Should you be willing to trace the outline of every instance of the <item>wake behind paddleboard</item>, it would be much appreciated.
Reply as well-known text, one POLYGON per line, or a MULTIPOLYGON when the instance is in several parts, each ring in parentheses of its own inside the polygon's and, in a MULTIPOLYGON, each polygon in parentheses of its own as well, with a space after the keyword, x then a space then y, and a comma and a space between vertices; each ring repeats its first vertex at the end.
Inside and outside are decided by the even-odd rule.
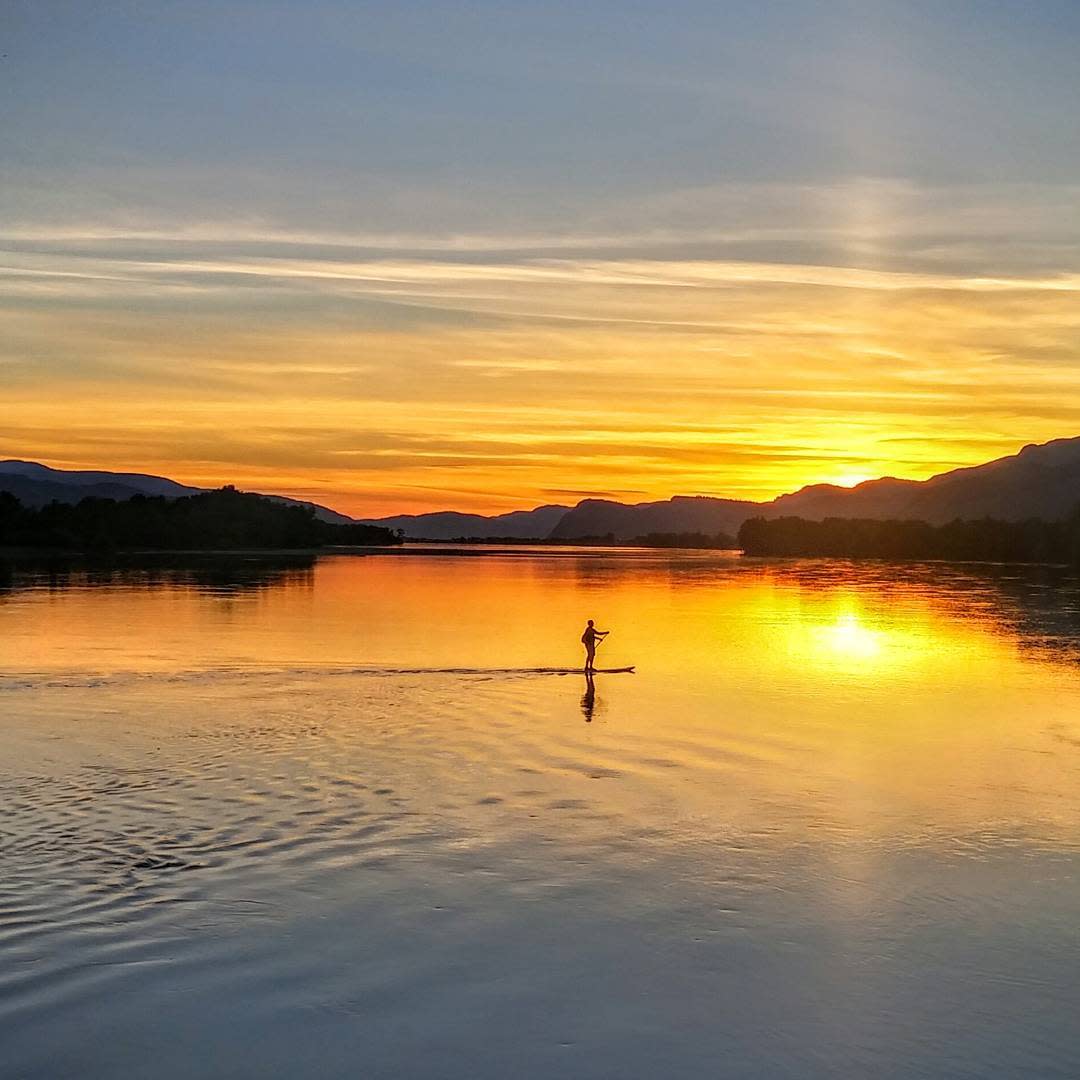
POLYGON ((450 675, 491 677, 502 676, 553 675, 563 676, 570 675, 635 673, 635 666, 606 668, 595 668, 587 673, 583 667, 567 668, 545 667, 500 668, 434 667, 361 667, 346 669, 341 669, 342 673, 376 676, 431 675, 450 675))

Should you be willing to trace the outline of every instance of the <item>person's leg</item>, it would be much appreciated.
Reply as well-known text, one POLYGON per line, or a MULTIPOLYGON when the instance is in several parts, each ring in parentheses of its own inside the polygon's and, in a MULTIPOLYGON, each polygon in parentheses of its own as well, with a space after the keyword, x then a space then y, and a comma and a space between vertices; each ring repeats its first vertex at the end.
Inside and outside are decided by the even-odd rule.
POLYGON ((587 647, 587 652, 585 668, 586 671, 590 671, 594 668, 595 652, 595 646, 587 647))

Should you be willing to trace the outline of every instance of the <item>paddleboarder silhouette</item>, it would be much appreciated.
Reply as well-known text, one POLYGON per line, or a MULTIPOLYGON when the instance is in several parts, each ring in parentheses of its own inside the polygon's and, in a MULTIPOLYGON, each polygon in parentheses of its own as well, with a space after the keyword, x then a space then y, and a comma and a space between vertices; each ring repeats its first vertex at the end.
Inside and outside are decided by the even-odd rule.
POLYGON ((595 656, 598 643, 611 632, 596 630, 593 619, 589 619, 581 640, 586 650, 585 672, 589 672, 595 669, 595 656))

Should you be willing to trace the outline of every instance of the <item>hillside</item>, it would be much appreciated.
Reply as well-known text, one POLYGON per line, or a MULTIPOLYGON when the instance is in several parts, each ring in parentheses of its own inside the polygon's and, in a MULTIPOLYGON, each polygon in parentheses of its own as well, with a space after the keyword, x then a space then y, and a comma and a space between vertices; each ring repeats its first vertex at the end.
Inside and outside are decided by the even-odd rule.
POLYGON ((723 533, 734 535, 744 520, 758 512, 758 505, 750 502, 702 497, 677 496, 669 500, 631 505, 606 500, 590 499, 584 500, 566 514, 550 533, 553 539, 572 539, 577 537, 614 535, 616 540, 622 541, 651 533, 702 533, 708 535, 723 533))
POLYGON ((536 539, 547 537, 568 511, 569 507, 558 505, 545 505, 529 511, 516 511, 494 516, 460 513, 452 511, 413 515, 401 515, 376 519, 364 519, 365 523, 401 531, 409 539, 450 540, 459 538, 482 539, 497 537, 503 538, 536 539))
MULTIPOLYGON (((0 490, 14 495, 26 507, 40 507, 55 502, 74 504, 87 497, 109 498, 123 500, 139 494, 172 498, 191 496, 209 490, 182 484, 167 478, 149 474, 67 470, 56 469, 34 462, 11 459, 0 461, 0 490)), ((252 492, 287 507, 312 508, 318 520, 331 524, 353 524, 353 519, 321 505, 288 497, 252 492)))
POLYGON ((817 519, 832 517, 923 520, 938 525, 958 518, 971 520, 986 517, 1015 521, 1031 518, 1058 520, 1067 515, 1080 500, 1080 437, 1024 447, 1019 453, 978 466, 958 469, 918 482, 887 478, 866 482, 850 489, 820 485, 772 500, 767 517, 778 514, 817 519))
POLYGON ((586 500, 567 513, 551 535, 564 538, 613 534, 619 540, 654 531, 736 532, 746 518, 790 516, 819 521, 829 517, 877 520, 922 520, 935 525, 958 519, 973 520, 988 517, 1010 522, 1036 518, 1052 521, 1064 519, 1080 501, 1080 437, 1024 447, 1020 452, 979 466, 951 470, 922 482, 886 477, 865 482, 852 488, 815 484, 767 502, 757 503, 705 497, 672 499, 629 506, 604 500, 586 500))
POLYGON ((25 506, 9 492, 0 492, 0 548, 108 553, 118 551, 235 550, 252 549, 284 550, 316 548, 328 545, 381 546, 401 543, 391 531, 357 523, 332 524, 317 519, 310 507, 282 505, 279 501, 226 488, 179 498, 137 493, 127 500, 87 497, 74 504, 56 501, 40 507, 25 506))

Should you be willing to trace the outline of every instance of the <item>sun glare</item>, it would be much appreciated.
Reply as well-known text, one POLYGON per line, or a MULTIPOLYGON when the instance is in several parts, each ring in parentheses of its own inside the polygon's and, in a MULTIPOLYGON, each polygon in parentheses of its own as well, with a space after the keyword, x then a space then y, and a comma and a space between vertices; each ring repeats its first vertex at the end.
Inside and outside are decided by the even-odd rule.
POLYGON ((863 472, 846 472, 837 475, 826 482, 845 488, 852 488, 864 482, 875 478, 874 474, 863 472))
POLYGON ((842 616, 833 623, 821 628, 820 641, 825 648, 839 656, 855 661, 870 661, 879 657, 883 648, 883 633, 866 625, 854 612, 842 616))

